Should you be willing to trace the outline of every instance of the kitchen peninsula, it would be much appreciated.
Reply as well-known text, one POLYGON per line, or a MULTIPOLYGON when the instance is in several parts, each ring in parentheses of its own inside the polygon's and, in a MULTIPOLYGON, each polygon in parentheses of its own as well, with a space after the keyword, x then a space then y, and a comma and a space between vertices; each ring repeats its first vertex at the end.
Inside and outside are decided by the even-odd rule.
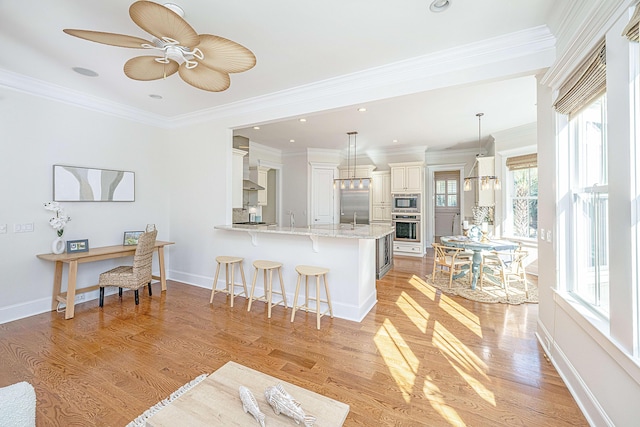
MULTIPOLYGON (((268 225, 243 225, 233 224, 216 226, 215 238, 220 240, 226 249, 224 255, 242 256, 245 260, 245 271, 249 283, 253 275, 252 262, 261 259, 283 262, 283 275, 288 301, 291 307, 297 276, 295 265, 311 265, 327 267, 330 271, 328 277, 334 316, 360 322, 376 303, 376 248, 381 239, 386 240, 393 232, 393 227, 388 225, 365 225, 337 224, 298 228, 268 225)), ((262 294, 262 288, 259 284, 256 288, 256 295, 262 294)), ((389 251, 389 262, 392 256, 389 251)))

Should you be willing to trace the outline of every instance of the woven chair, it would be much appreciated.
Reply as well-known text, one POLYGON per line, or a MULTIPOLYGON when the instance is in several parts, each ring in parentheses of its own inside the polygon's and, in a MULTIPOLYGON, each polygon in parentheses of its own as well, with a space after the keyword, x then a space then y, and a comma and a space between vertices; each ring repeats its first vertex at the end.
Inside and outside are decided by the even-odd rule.
POLYGON ((152 262, 157 230, 144 233, 139 237, 134 257, 132 266, 119 266, 99 275, 99 285, 100 289, 99 306, 103 308, 104 296, 104 288, 107 286, 114 286, 119 288, 119 296, 122 297, 122 288, 126 288, 134 290, 135 298, 135 304, 139 305, 139 294, 138 289, 148 284, 149 295, 152 295, 151 283, 152 277, 152 262))
POLYGON ((512 251, 493 251, 483 256, 481 267, 480 285, 480 289, 483 289, 484 278, 486 274, 494 278, 499 280, 500 285, 504 288, 507 300, 509 300, 509 287, 511 282, 518 282, 523 284, 526 298, 529 298, 528 284, 526 276, 526 271, 524 267, 524 261, 529 252, 519 249, 512 251))
POLYGON ((434 256, 432 279, 435 280, 436 274, 438 271, 443 272, 449 276, 449 289, 452 285, 453 275, 461 273, 464 269, 462 267, 466 265, 469 270, 468 276, 471 284, 471 270, 472 260, 464 255, 464 249, 445 246, 437 243, 431 243, 435 251, 434 256), (463 256, 459 256, 462 252, 463 256))

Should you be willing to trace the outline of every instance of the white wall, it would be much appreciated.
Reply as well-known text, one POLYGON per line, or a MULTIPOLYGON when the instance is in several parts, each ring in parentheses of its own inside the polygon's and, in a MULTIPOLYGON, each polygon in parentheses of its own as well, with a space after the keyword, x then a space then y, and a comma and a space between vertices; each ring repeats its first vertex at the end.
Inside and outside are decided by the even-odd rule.
MULTIPOLYGON (((36 254, 51 252, 51 243, 57 233, 47 224, 52 212, 43 209, 43 203, 52 200, 52 165, 56 164, 135 171, 135 202, 67 202, 61 203, 72 219, 64 231, 64 239, 88 239, 90 247, 121 244, 124 230, 144 230, 146 223, 155 223, 159 231, 158 239, 167 241, 170 237, 168 182, 166 151, 171 140, 170 135, 155 128, 3 88, 0 91, 0 199, 0 224, 7 224, 8 232, 0 235, 0 323, 51 309, 51 301, 54 264, 36 258, 36 254), (15 223, 34 223, 34 233, 13 233, 15 223)), ((117 265, 114 260, 82 265, 79 269, 77 282, 79 286, 96 285, 99 273, 117 265)), ((167 259, 171 258, 171 249, 167 249, 167 259)), ((66 267, 63 283, 66 290, 66 267)))
POLYGON ((168 167, 170 178, 168 186, 170 197, 170 211, 172 238, 176 243, 171 249, 172 255, 168 276, 173 279, 210 288, 215 268, 215 257, 222 254, 214 237, 214 225, 231 223, 231 181, 227 178, 231 176, 232 131, 218 124, 208 123, 180 130, 180 137, 174 140, 168 152, 170 160, 168 167))
MULTIPOLYGON (((634 275, 636 262, 632 234, 636 227, 632 217, 631 201, 638 197, 633 188, 637 163, 635 155, 636 141, 630 135, 631 124, 636 114, 631 108, 630 73, 636 67, 628 61, 630 51, 635 50, 620 34, 629 16, 623 8, 632 2, 619 2, 623 7, 599 26, 592 22, 588 32, 576 30, 568 33, 586 38, 561 43, 572 48, 560 53, 560 63, 541 79, 538 94, 539 227, 552 230, 552 240, 539 240, 539 310, 538 335, 542 345, 593 426, 636 426, 640 417, 640 365, 635 346, 637 339, 637 280, 634 275), (578 61, 577 53, 585 54, 605 32, 607 36, 607 84, 609 164, 609 215, 611 316, 609 321, 603 320, 584 308, 567 293, 571 278, 564 267, 571 256, 571 241, 569 231, 571 227, 568 152, 566 137, 566 121, 552 111, 554 91, 562 82, 565 71, 574 68, 578 61)), ((613 2, 592 2, 585 2, 584 11, 613 6, 613 2)), ((593 19, 603 19, 602 13, 594 13, 593 19)))

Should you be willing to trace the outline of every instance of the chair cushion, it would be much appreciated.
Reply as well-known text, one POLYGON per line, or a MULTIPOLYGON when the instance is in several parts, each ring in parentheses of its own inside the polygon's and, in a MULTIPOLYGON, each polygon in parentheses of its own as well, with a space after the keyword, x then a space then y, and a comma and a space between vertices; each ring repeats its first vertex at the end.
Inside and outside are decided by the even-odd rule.
POLYGON ((133 266, 119 266, 108 271, 100 274, 99 281, 99 286, 103 287, 106 286, 113 286, 129 288, 133 286, 133 282, 135 278, 133 272, 133 266))

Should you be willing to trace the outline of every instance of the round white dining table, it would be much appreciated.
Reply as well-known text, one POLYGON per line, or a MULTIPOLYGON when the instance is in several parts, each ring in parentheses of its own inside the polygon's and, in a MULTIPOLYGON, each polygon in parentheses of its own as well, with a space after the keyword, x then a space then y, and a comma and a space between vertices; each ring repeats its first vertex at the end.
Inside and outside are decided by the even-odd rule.
MULTIPOLYGON (((444 236, 440 238, 441 243, 446 246, 461 248, 473 251, 471 272, 473 275, 471 289, 475 290, 477 282, 479 277, 483 251, 494 251, 512 250, 518 248, 519 244, 508 240, 488 240, 484 241, 474 240, 466 236, 444 236)), ((460 273, 453 276, 456 279, 468 273, 468 270, 465 270, 460 273)))

